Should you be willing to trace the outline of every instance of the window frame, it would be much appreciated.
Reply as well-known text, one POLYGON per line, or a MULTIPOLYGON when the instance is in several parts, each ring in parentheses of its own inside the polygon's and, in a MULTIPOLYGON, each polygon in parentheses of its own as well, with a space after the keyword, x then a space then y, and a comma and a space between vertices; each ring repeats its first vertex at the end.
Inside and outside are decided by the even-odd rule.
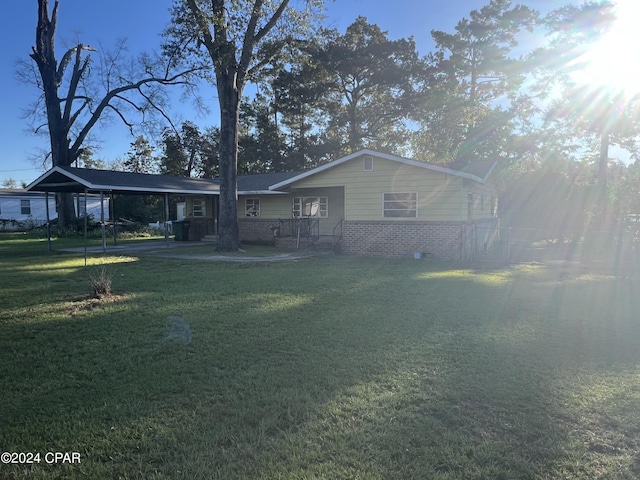
MULTIPOLYGON (((294 197, 292 203, 292 218, 328 218, 329 215, 328 196, 307 196, 305 197, 294 197), (305 200, 318 200, 318 208, 316 214, 303 215, 304 211, 305 200), (300 207, 296 207, 298 203, 300 207)), ((311 203, 309 208, 313 208, 313 203, 311 203)))
POLYGON ((20 201, 21 215, 31 215, 31 200, 29 199, 21 199, 20 201))
POLYGON ((193 199, 192 202, 192 214, 194 218, 197 217, 199 218, 206 217, 206 203, 204 199, 193 199), (198 207, 196 209, 196 202, 198 203, 198 207))
POLYGON ((382 218, 418 218, 418 191, 400 191, 398 192, 383 192, 382 197, 382 218), (406 203, 410 206, 407 208, 389 208, 395 204, 400 204, 402 203, 406 203), (413 196, 413 198, 409 197, 405 199, 398 198, 399 195, 413 196), (409 213, 413 212, 413 214, 405 215, 407 214, 393 214, 393 212, 400 213, 402 212, 409 213), (393 198, 387 198, 392 195, 396 197, 393 198))
POLYGON ((245 217, 253 218, 260 217, 260 198, 253 197, 249 198, 245 198, 245 217), (250 207, 252 210, 251 212, 249 211, 250 207), (251 208, 250 204, 251 202, 251 208))

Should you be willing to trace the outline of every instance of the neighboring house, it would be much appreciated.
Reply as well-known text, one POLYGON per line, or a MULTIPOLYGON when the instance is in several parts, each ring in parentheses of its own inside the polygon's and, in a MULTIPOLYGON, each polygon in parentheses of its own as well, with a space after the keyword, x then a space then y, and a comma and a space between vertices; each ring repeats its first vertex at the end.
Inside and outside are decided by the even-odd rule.
MULTIPOLYGON (((45 224, 47 220, 46 203, 46 195, 43 193, 27 191, 23 189, 0 189, 0 230, 20 230, 45 224)), ((85 204, 85 196, 81 194, 75 198, 76 213, 81 216, 86 211, 96 219, 100 219, 101 209, 99 196, 88 195, 85 204)), ((49 218, 52 220, 57 218, 55 195, 49 195, 48 201, 49 205, 49 218)), ((105 217, 108 217, 108 206, 105 206, 105 217)))
MULTIPOLYGON (((308 171, 238 176, 238 206, 240 237, 244 242, 271 242, 283 247, 289 247, 326 240, 346 253, 374 255, 420 255, 445 259, 469 259, 489 247, 499 231, 497 209, 502 180, 496 169, 496 162, 473 162, 461 164, 433 165, 369 150, 363 150, 308 171)), ((191 241, 216 232, 217 198, 203 195, 186 197, 186 218, 196 227, 188 234, 191 241)))

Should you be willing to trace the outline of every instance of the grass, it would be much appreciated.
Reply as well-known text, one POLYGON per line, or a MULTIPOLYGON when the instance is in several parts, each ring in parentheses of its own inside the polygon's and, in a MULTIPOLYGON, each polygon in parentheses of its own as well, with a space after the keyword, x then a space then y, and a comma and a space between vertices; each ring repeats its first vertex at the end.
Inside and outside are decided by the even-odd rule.
POLYGON ((326 257, 275 263, 221 263, 134 256, 90 256, 87 269, 82 255, 46 254, 46 244, 2 235, 0 239, 0 450, 22 452, 80 452, 81 464, 0 465, 1 479, 100 478, 145 479, 343 479, 528 479, 637 478, 640 474, 640 301, 637 280, 600 274, 583 269, 529 265, 480 270, 405 259, 326 257), (90 298, 89 270, 104 266, 111 272, 114 296, 101 301, 90 298), (194 335, 191 343, 174 341, 170 335, 174 318, 185 319, 194 335))

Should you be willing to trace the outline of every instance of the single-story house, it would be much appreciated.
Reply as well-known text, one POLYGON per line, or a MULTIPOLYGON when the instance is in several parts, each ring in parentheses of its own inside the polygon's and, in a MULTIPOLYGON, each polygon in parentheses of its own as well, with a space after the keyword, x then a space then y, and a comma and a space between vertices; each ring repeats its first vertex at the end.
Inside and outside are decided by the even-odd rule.
MULTIPOLYGON (((346 253, 374 255, 412 255, 417 253, 435 258, 452 259, 466 259, 475 257, 475 252, 487 249, 498 233, 499 221, 497 215, 498 199, 503 183, 495 162, 471 162, 443 165, 434 165, 369 150, 362 150, 305 172, 289 172, 238 176, 238 216, 241 241, 250 242, 273 242, 281 246, 292 247, 304 242, 325 240, 346 253)), ((209 199, 204 195, 191 195, 186 200, 185 217, 195 227, 189 238, 193 240, 215 233, 216 199, 209 199)))
MULTIPOLYGON (((18 230, 43 225, 47 220, 47 199, 49 206, 49 220, 57 219, 55 196, 23 189, 0 189, 0 230, 18 230)), ((74 203, 77 215, 81 216, 86 212, 96 218, 100 218, 101 212, 100 196, 94 195, 84 196, 76 194, 74 203)), ((109 210, 107 204, 105 213, 108 219, 109 210)))
MULTIPOLYGON (((486 250, 499 232, 498 199, 503 183, 494 161, 481 161, 436 165, 365 149, 304 172, 282 172, 239 176, 237 180, 240 240, 244 242, 274 243, 282 248, 326 242, 335 249, 347 253, 373 255, 418 255, 446 259, 472 259, 477 251, 486 250)), ((55 167, 28 186, 27 191, 70 191, 108 194, 164 194, 168 206, 168 194, 184 195, 184 219, 189 222, 188 240, 214 239, 218 232, 219 184, 218 179, 199 179, 72 168, 55 167)), ((167 210, 165 220, 170 219, 167 210)))

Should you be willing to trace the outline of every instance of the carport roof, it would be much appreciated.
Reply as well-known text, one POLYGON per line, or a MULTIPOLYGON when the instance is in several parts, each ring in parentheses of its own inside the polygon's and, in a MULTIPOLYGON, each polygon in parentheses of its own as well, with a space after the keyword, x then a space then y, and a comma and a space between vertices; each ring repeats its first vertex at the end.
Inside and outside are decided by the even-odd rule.
POLYGON ((135 194, 160 194, 164 193, 181 194, 219 194, 219 182, 214 179, 206 179, 150 174, 67 167, 57 166, 45 173, 26 187, 26 191, 55 192, 113 192, 135 194))
MULTIPOLYGON (((219 179, 210 179, 183 177, 154 174, 147 174, 68 167, 54 167, 26 187, 26 191, 37 192, 67 192, 78 193, 87 191, 91 193, 106 192, 137 194, 196 194, 219 195, 219 179)), ((300 174, 300 172, 278 172, 237 176, 238 194, 280 194, 269 190, 270 186, 300 174)))

